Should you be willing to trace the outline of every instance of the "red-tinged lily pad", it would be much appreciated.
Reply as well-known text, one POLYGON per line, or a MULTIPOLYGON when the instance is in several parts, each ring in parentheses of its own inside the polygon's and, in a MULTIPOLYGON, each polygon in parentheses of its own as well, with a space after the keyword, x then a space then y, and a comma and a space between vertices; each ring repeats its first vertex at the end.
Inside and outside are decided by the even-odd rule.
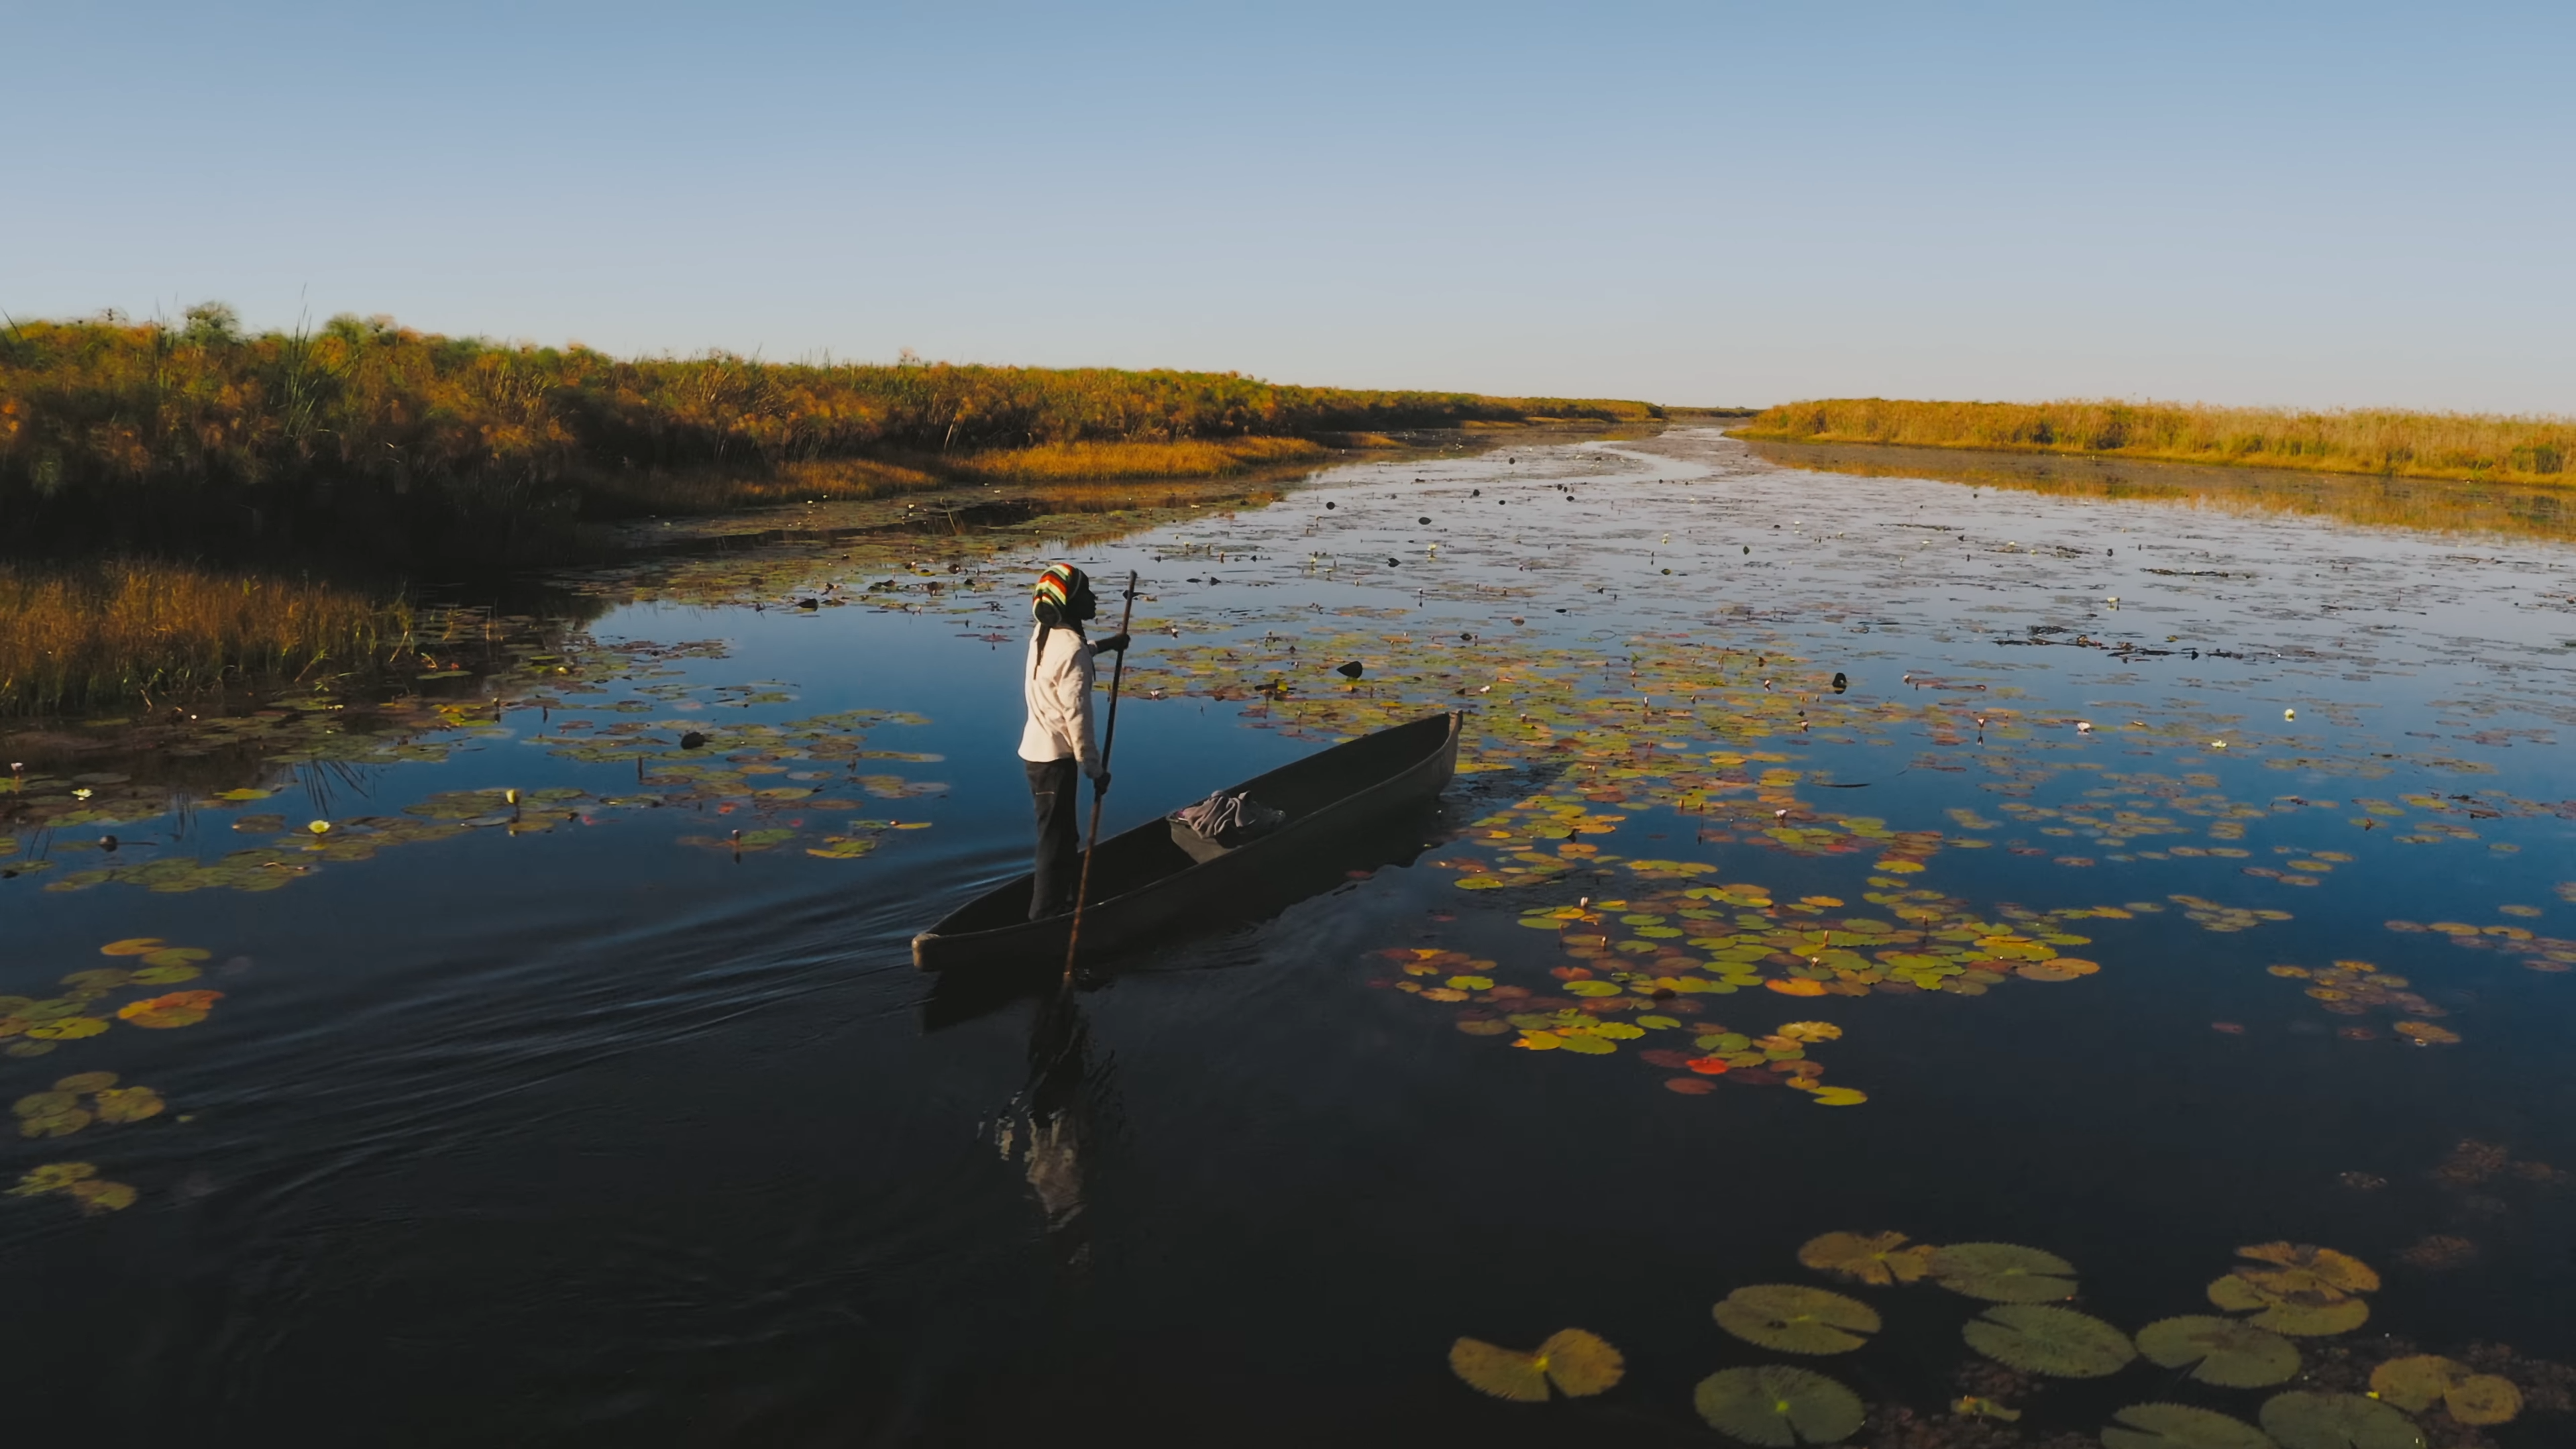
POLYGON ((129 1003, 117 1011, 118 1018, 138 1027, 164 1029, 186 1027, 203 1021, 224 992, 209 990, 194 990, 170 993, 129 1003))

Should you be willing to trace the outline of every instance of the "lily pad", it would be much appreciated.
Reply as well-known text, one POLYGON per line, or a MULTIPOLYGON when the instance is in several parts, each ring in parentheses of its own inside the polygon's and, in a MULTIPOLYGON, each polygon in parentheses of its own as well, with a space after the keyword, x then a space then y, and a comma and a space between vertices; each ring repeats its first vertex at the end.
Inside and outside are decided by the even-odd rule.
POLYGON ((2245 1278, 2232 1273, 2212 1282, 2207 1292, 2211 1302, 2222 1309, 2252 1314, 2245 1321, 2256 1327, 2291 1336, 2326 1336, 2347 1332, 2362 1325, 2370 1316, 2367 1302, 2354 1296, 2315 1305, 2286 1301, 2269 1294, 2245 1278))
POLYGON ((74 1182, 66 1190, 76 1201, 85 1215, 94 1215, 123 1209, 132 1205, 138 1198, 137 1190, 129 1184, 97 1179, 74 1182))
POLYGON ((2465 1425, 2484 1426, 2505 1423, 2517 1417, 2523 1406, 2522 1394, 2512 1382, 2497 1375, 2473 1375, 2450 1388, 2443 1396, 2445 1405, 2452 1418, 2465 1425))
POLYGON ((2471 1371, 2464 1365, 2438 1355, 2415 1355, 2385 1361, 2373 1370, 2369 1383, 2373 1394, 2410 1412, 2420 1412, 2440 1401, 2453 1385, 2469 1378, 2471 1371))
POLYGON ((2279 1266, 2273 1268, 2237 1267, 2236 1274, 2275 1295, 2309 1301, 2333 1301, 2351 1293, 2376 1291, 2381 1285, 2379 1275, 2365 1263, 2335 1250, 2302 1244, 2276 1242, 2238 1249, 2239 1255, 2279 1266))
POLYGON ((59 1091, 35 1094, 18 1100, 14 1108, 22 1137, 32 1139, 68 1136, 81 1130, 93 1121, 93 1113, 77 1106, 77 1098, 72 1094, 59 1091))
POLYGON ((2000 1303, 1965 1325, 1962 1334, 1972 1349, 2017 1370, 2067 1378, 2096 1378, 2115 1373, 2138 1355, 2127 1335, 2107 1322, 2071 1309, 2040 1304, 2000 1303))
POLYGON ((94 1179, 98 1170, 94 1164, 82 1162, 61 1162, 42 1165, 23 1175, 8 1192, 14 1196, 33 1196, 58 1191, 65 1191, 82 1181, 94 1179))
POLYGON ((101 1090, 95 1094, 95 1109, 98 1119, 104 1122, 121 1124, 141 1121, 160 1114, 166 1109, 166 1103, 152 1087, 136 1086, 101 1090))
POLYGON ((1966 1295, 1997 1302, 2034 1303, 2070 1298, 2076 1290, 2075 1268, 2064 1260, 2039 1249, 2000 1243, 1969 1243, 1936 1248, 1929 1265, 1932 1277, 1943 1286, 1966 1295))
POLYGON ((2103 1429, 2100 1436, 2105 1449, 2273 1449, 2272 1441, 2262 1430, 2234 1418, 2205 1409, 2170 1403, 2153 1403, 2128 1406, 2114 1413, 2118 1425, 2103 1429))
POLYGON ((1837 1443, 1861 1428, 1867 1413, 1859 1397, 1839 1382, 1808 1370, 1780 1364, 1726 1369, 1701 1381, 1694 1390, 1694 1404, 1701 1417, 1718 1432, 1765 1449, 1794 1449, 1800 1445, 1837 1443))
POLYGON ((1486 1342, 1462 1337, 1453 1343, 1448 1359, 1455 1375, 1482 1394, 1515 1402, 1542 1402, 1549 1397, 1547 1380, 1534 1355, 1506 1349, 1486 1342))
POLYGON ((2426 1437, 2404 1414, 2384 1402, 2358 1395, 2294 1391, 2275 1396, 2263 1405, 2259 1416, 2263 1429, 2284 1449, 2425 1449, 2426 1437))
POLYGON ((120 1008, 117 1014, 120 1019, 139 1027, 158 1029, 172 1029, 188 1026, 203 1021, 224 993, 210 990, 193 990, 172 993, 131 1002, 120 1008))
POLYGON ((1596 1335, 1580 1329, 1567 1329, 1550 1336, 1533 1355, 1462 1337, 1453 1344, 1449 1357, 1454 1372, 1474 1389, 1491 1396, 1518 1402, 1540 1402, 1548 1398, 1550 1385, 1571 1398, 1603 1393, 1624 1377, 1624 1359, 1617 1349, 1596 1335))
POLYGON ((1799 1285, 1766 1284, 1741 1287, 1713 1306, 1713 1314, 1720 1327, 1733 1335, 1766 1348, 1804 1354, 1834 1354, 1858 1349, 1868 1341, 1862 1335, 1876 1333, 1881 1327, 1880 1315, 1866 1303, 1830 1291, 1799 1285))
POLYGON ((55 1091, 30 1094, 19 1099, 13 1104, 13 1113, 20 1118, 49 1116, 75 1107, 80 1093, 75 1090, 62 1089, 59 1085, 55 1091))
POLYGON ((1866 1236, 1849 1232, 1832 1232, 1810 1240, 1801 1247, 1797 1256, 1802 1265, 1877 1286, 1915 1282, 1926 1276, 1934 1249, 1929 1245, 1906 1246, 1906 1234, 1892 1232, 1866 1236))
POLYGON ((1597 1395, 1616 1385, 1624 1375, 1624 1357, 1616 1348, 1598 1336, 1581 1329, 1565 1329, 1551 1336, 1538 1347, 1540 1366, 1558 1391, 1572 1398, 1597 1395))
POLYGON ((2492 1425, 2510 1421, 2519 1415, 2523 1400, 2517 1387, 2502 1376, 2477 1374, 2461 1363, 2435 1355, 2416 1355, 2384 1362, 2371 1373, 2370 1388, 2377 1397, 2411 1412, 2423 1412, 2437 1403, 2443 1404, 2454 1420, 2467 1425, 2492 1425))
POLYGON ((2296 1374, 2301 1362, 2298 1347, 2285 1337, 2243 1321, 2203 1315, 2168 1318, 2147 1325, 2136 1336, 2137 1347, 2150 1361, 2167 1368, 2191 1367, 2191 1376, 2201 1382, 2223 1387, 2264 1387, 2286 1381, 2296 1374))

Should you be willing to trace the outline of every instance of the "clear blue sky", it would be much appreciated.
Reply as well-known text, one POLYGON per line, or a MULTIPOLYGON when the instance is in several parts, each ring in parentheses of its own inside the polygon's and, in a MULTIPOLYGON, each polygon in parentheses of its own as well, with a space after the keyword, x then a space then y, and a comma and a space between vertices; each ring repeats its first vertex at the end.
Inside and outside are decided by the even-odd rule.
POLYGON ((890 358, 1233 368, 1282 380, 1756 403, 1819 395, 2140 398, 2576 412, 2576 4, 1694 4, 899 4, 125 4, 0 0, 0 308, 20 317, 163 311, 219 297, 262 326, 351 310, 431 330, 653 351, 890 358))

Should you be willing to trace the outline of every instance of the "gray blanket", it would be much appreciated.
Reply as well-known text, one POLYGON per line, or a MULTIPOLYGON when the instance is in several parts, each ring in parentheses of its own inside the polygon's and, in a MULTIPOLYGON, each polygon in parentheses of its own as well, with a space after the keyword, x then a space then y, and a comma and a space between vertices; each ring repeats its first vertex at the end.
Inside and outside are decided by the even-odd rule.
POLYGON ((1255 802, 1247 792, 1230 793, 1219 791, 1203 801, 1174 813, 1170 819, 1204 838, 1232 849, 1280 827, 1287 819, 1285 812, 1255 802))

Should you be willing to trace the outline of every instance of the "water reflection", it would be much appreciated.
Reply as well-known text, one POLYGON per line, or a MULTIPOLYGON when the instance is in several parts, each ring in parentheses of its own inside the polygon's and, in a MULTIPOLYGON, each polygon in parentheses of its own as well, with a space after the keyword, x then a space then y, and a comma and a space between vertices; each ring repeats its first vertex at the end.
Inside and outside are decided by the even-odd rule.
MULTIPOLYGON (((95 1388, 103 1442, 358 1430, 374 1442, 990 1442, 1039 1422, 1163 1443, 1371 1426, 1383 1437, 1706 1441, 1689 1385, 1754 1353, 1715 1330, 1708 1305, 1743 1284, 1804 1280, 1796 1245, 1829 1230, 2038 1245, 2083 1267, 2086 1310, 2124 1330, 2190 1312, 2238 1246, 2328 1242, 2388 1274, 2367 1333, 2567 1358, 2570 985, 2576 886, 2566 878, 2576 554, 2273 517, 2121 505, 2112 493, 1820 476, 1679 429, 1659 440, 1330 473, 1282 506, 1106 516, 1085 568, 1147 571, 1113 813, 1178 805, 1387 717, 1468 707, 1476 732, 1445 812, 1237 909, 1257 924, 1117 962, 1118 987, 1059 998, 1060 960, 1018 982, 922 981, 904 957, 913 930, 1026 868, 1015 624, 990 622, 1056 523, 789 541, 582 579, 587 596, 636 601, 411 736, 353 738, 344 716, 269 720, 241 743, 269 797, 201 802, 227 842, 332 825, 213 881, 142 874, 54 894, 67 869, 0 883, 12 992, 50 1016, 105 942, 157 934, 241 967, 204 1023, 9 1041, 14 1097, 96 1071, 154 1087, 167 1113, 14 1144, 7 1177, 78 1160, 140 1196, 93 1218, 60 1193, 1 1200, 0 1283, 29 1305, 5 1347, 29 1380, 95 1388), (1441 1363, 1456 1337, 1528 1345, 1572 1324, 1617 1341, 1632 1370, 1593 1422, 1476 1398, 1441 1363), (273 899, 236 890, 307 863, 273 899)), ((2017 1431, 1947 1419, 1965 1349, 1929 1288, 1887 1293, 1889 1330, 1852 1362, 1855 1391, 1961 1443, 2087 1441, 2145 1380, 2015 1400, 2017 1431)), ((60 820, 120 788, 62 770, 34 799, 60 820)), ((2490 1435, 2498 1446, 2550 1445, 2561 1418, 2490 1435)), ((117 819, 124 861, 167 822, 117 819)))
POLYGON ((1114 1059, 1094 1061, 1090 1025, 1072 988, 1046 994, 1032 1017, 1026 1082, 1004 1116, 998 1141, 1005 1158, 1017 1161, 1042 1212, 1045 1234, 1061 1267, 1078 1274, 1089 1267, 1092 1246, 1084 1213, 1088 1198, 1086 1176, 1101 1129, 1101 1105, 1112 1097, 1114 1059))

